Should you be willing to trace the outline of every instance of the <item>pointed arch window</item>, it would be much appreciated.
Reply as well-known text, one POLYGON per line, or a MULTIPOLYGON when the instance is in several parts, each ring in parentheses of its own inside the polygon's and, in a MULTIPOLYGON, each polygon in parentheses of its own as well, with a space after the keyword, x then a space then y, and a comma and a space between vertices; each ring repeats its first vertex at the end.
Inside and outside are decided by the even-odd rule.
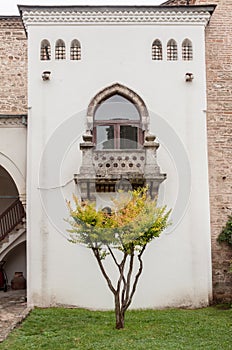
POLYGON ((141 127, 141 118, 136 105, 126 98, 118 94, 115 94, 99 104, 94 113, 94 141, 98 150, 123 149, 138 149, 142 143, 143 134, 141 127))
POLYGON ((70 60, 81 60, 81 47, 80 42, 76 39, 75 39, 71 42, 70 51, 70 60))
POLYGON ((167 44, 167 60, 177 60, 178 58, 177 44, 175 40, 174 39, 170 39, 167 44))
POLYGON ((193 54, 192 43, 189 39, 185 39, 182 44, 182 60, 192 60, 193 58, 193 54))
POLYGON ((42 40, 40 48, 40 59, 43 60, 50 60, 51 58, 51 47, 50 43, 47 39, 43 39, 45 40, 42 40))
POLYGON ((66 58, 66 54, 65 45, 64 41, 62 39, 58 39, 60 40, 57 40, 55 48, 55 58, 58 60, 62 60, 66 58))
POLYGON ((153 42, 152 47, 152 60, 162 60, 162 45, 160 41, 160 40, 157 39, 153 42))

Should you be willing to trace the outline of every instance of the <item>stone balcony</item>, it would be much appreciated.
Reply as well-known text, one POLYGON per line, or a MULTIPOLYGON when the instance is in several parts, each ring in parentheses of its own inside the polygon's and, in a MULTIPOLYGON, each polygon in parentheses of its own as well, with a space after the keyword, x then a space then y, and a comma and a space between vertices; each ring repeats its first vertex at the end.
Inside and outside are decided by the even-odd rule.
POLYGON ((79 145, 82 152, 82 164, 80 168, 80 172, 74 176, 76 184, 79 186, 81 194, 83 200, 89 199, 94 201, 96 192, 114 192, 119 188, 126 191, 132 188, 142 187, 146 185, 148 186, 150 195, 153 198, 157 196, 160 183, 166 178, 166 174, 161 174, 156 157, 156 151, 159 146, 153 135, 147 135, 143 144, 139 149, 125 150, 118 149, 106 150, 97 150, 94 143, 92 141, 92 135, 84 135, 83 138, 84 142, 79 145))

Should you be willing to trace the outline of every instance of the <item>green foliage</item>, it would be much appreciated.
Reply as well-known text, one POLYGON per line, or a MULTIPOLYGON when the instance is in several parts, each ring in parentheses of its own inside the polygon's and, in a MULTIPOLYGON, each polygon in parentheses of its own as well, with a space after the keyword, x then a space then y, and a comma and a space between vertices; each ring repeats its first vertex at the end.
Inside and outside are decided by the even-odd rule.
POLYGON ((148 198, 147 193, 147 188, 143 188, 127 193, 119 193, 120 200, 114 200, 114 206, 111 213, 105 210, 97 210, 94 204, 90 202, 80 203, 74 196, 75 206, 74 210, 68 202, 71 219, 68 221, 73 228, 67 231, 70 233, 70 241, 74 243, 81 243, 91 249, 96 259, 102 274, 106 281, 109 288, 114 296, 116 323, 116 328, 120 329, 124 328, 124 323, 125 313, 131 304, 140 277, 143 269, 143 265, 142 256, 148 243, 153 239, 159 236, 163 230, 167 227, 170 211, 167 212, 165 207, 158 208, 155 202, 148 198), (118 275, 116 283, 113 283, 103 263, 103 259, 109 254, 116 266, 118 275), (115 253, 115 249, 121 251, 120 257, 115 253), (133 262, 137 259, 137 267, 133 262))
POLYGON ((228 218, 228 220, 225 226, 222 230, 218 238, 218 241, 221 242, 225 242, 229 245, 232 246, 232 216, 231 214, 228 218))
POLYGON ((14 330, 4 342, 0 344, 0 350, 70 350, 74 349, 87 350, 186 350, 228 350, 232 348, 231 340, 232 326, 231 322, 232 318, 232 309, 228 310, 220 310, 212 308, 193 310, 135 310, 127 312, 127 325, 124 330, 119 332, 112 327, 113 311, 102 312, 79 309, 49 308, 43 309, 34 309, 20 327, 14 330))
POLYGON ((166 207, 157 207, 156 202, 147 197, 147 188, 130 191, 128 199, 128 195, 121 193, 120 200, 114 200, 114 208, 110 214, 101 209, 97 210, 94 203, 89 202, 79 203, 78 199, 74 197, 75 206, 74 210, 68 203, 71 219, 69 222, 73 228, 69 230, 70 236, 70 241, 77 243, 82 243, 88 247, 100 250, 102 257, 105 257, 109 246, 130 254, 135 250, 139 251, 154 238, 159 236, 163 230, 167 227, 170 211, 166 211, 166 207))

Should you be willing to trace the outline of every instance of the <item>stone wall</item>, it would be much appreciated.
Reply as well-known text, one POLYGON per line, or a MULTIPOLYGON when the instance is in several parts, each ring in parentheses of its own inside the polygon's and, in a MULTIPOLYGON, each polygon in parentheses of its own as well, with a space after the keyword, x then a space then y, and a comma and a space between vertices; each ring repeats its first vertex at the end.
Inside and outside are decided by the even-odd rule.
POLYGON ((27 41, 24 29, 20 17, 13 16, 9 17, 0 17, 0 77, 1 75, 0 84, 0 115, 7 114, 13 115, 18 114, 23 114, 27 113, 27 41))
MULTIPOLYGON (((228 272, 232 255, 231 249, 225 244, 218 244, 217 238, 226 222, 228 215, 232 213, 232 110, 232 0, 216 0, 212 1, 206 0, 190 0, 190 4, 200 5, 215 4, 217 5, 206 31, 206 56, 207 78, 207 118, 208 140, 209 172, 210 197, 211 215, 212 259, 213 296, 215 302, 232 301, 232 274, 228 272)), ((180 5, 184 5, 184 0, 169 0, 163 4, 171 6, 180 5)))
MULTIPOLYGON (((232 300, 232 274, 228 272, 230 261, 232 258, 232 250, 225 245, 222 245, 217 242, 217 238, 226 222, 228 216, 232 211, 232 0, 219 1, 212 1, 218 5, 206 30, 206 54, 207 76, 207 100, 208 105, 207 110, 208 138, 209 170, 211 216, 212 253, 213 271, 213 295, 215 301, 227 301, 232 300)), ((196 4, 206 4, 205 0, 197 0, 196 4)))

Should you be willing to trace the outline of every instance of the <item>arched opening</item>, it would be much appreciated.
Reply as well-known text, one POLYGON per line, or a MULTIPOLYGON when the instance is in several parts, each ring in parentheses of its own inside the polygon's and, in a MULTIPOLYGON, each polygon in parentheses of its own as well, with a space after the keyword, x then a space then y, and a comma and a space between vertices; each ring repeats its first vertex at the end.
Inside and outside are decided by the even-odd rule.
POLYGON ((19 198, 18 190, 13 179, 7 171, 7 170, 0 165, 0 242, 4 240, 7 236, 9 238, 4 245, 0 245, 0 259, 6 252, 12 244, 14 240, 18 238, 24 230, 19 230, 24 228, 23 222, 26 215, 25 210, 22 203, 19 198), (16 233, 12 236, 11 233, 16 233))
POLYGON ((65 44, 63 40, 61 39, 60 39, 56 41, 55 52, 55 59, 58 60, 62 60, 66 58, 66 53, 65 44))
POLYGON ((80 168, 80 173, 75 175, 75 182, 79 187, 82 200, 96 200, 96 195, 99 200, 99 193, 104 194, 104 201, 108 201, 108 193, 115 192, 119 189, 127 190, 148 185, 150 195, 153 199, 157 194, 159 185, 165 178, 165 174, 161 174, 156 159, 156 151, 159 145, 155 140, 155 136, 149 133, 149 115, 145 103, 139 95, 129 88, 118 83, 115 83, 99 92, 91 101, 88 107, 87 114, 87 127, 86 132, 83 136, 83 142, 79 145, 82 152, 82 164, 80 168))
POLYGON ((99 106, 105 101, 110 98, 114 95, 119 95, 123 97, 133 104, 137 110, 140 116, 141 120, 141 126, 143 131, 147 131, 149 123, 149 116, 148 111, 144 102, 140 96, 132 90, 125 86, 118 83, 116 83, 102 90, 91 100, 87 110, 87 128, 92 131, 93 127, 94 115, 99 106))
POLYGON ((176 60, 178 59, 178 55, 177 44, 175 40, 174 39, 170 39, 167 44, 167 60, 173 61, 171 60, 176 60))
POLYGON ((101 102, 96 108, 94 114, 94 142, 96 146, 96 149, 102 150, 113 149, 138 149, 143 142, 143 133, 141 127, 141 117, 138 109, 135 104, 128 99, 117 93, 116 93, 101 102))
POLYGON ((41 43, 40 54, 40 59, 43 60, 50 60, 51 58, 51 46, 49 41, 45 39, 44 40, 43 39, 41 43))
POLYGON ((155 39, 152 45, 152 60, 162 60, 162 45, 160 40, 156 39, 156 41, 155 39))
POLYGON ((80 42, 76 39, 75 39, 71 42, 70 51, 70 60, 81 60, 81 47, 80 42))
POLYGON ((8 172, 1 165, 0 167, 0 216, 19 196, 18 190, 17 188, 14 181, 8 172))
POLYGON ((182 44, 182 58, 183 60, 187 60, 188 61, 193 59, 193 52, 192 43, 189 39, 185 39, 182 44))

